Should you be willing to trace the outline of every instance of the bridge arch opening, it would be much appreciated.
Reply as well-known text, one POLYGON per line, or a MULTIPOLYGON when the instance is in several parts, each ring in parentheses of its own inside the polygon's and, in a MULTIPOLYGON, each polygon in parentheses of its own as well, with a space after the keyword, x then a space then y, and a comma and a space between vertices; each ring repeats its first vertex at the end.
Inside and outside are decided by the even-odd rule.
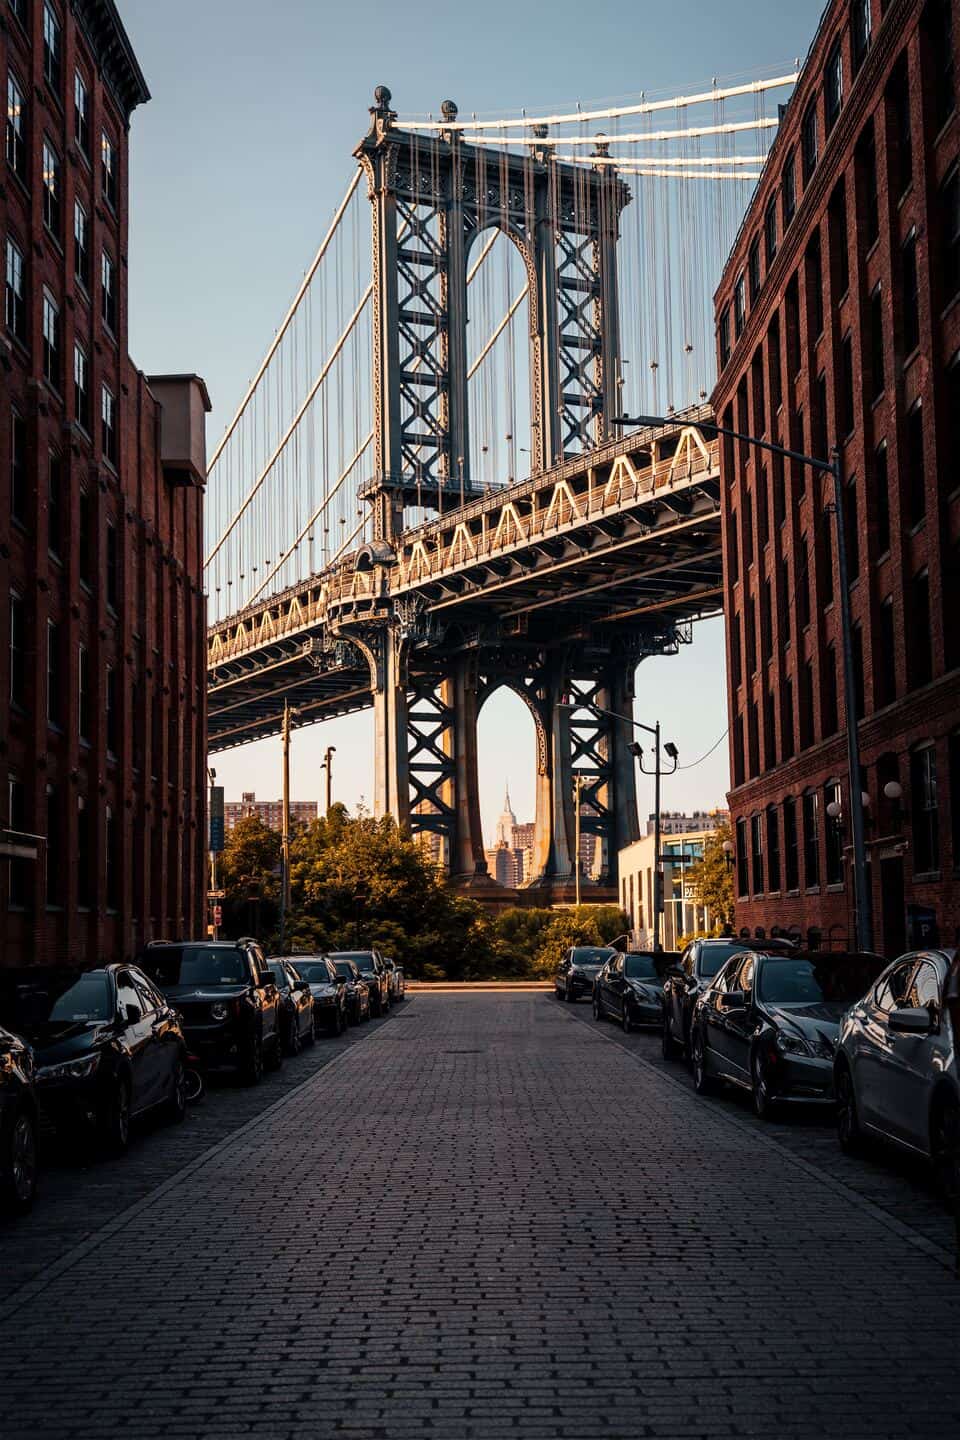
POLYGON ((468 319, 466 337, 468 379, 467 392, 471 478, 474 485, 498 488, 532 472, 532 370, 531 317, 527 268, 516 239, 494 222, 475 233, 467 257, 468 275, 473 276, 468 287, 468 319))
POLYGON ((518 693, 507 685, 498 685, 481 694, 477 730, 477 762, 483 838, 490 879, 508 888, 521 888, 537 877, 539 862, 536 825, 538 794, 538 743, 537 728, 532 713, 518 693))

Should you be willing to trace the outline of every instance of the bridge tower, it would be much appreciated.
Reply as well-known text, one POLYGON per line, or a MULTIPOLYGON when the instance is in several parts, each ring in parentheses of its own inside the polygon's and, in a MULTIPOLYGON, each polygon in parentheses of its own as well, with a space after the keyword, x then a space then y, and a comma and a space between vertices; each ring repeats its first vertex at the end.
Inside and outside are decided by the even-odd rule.
POLYGON ((331 629, 363 650, 370 667, 375 710, 375 811, 429 837, 450 876, 467 885, 487 883, 477 778, 477 717, 484 698, 505 683, 522 695, 536 725, 538 774, 534 882, 552 897, 570 892, 574 863, 573 771, 584 774, 585 832, 594 836, 601 885, 617 885, 617 850, 639 835, 629 727, 600 719, 585 726, 562 707, 566 699, 586 698, 608 709, 629 709, 640 650, 583 633, 576 642, 538 648, 491 626, 445 632, 422 603, 390 601, 390 573, 409 507, 447 512, 482 495, 470 476, 467 349, 468 279, 471 251, 487 228, 500 227, 520 252, 528 280, 531 472, 538 475, 611 439, 611 418, 618 412, 620 371, 616 249, 621 211, 631 196, 611 166, 574 166, 556 159, 544 129, 528 154, 493 153, 464 141, 455 103, 444 101, 439 135, 398 129, 389 89, 377 87, 369 131, 354 153, 365 174, 372 208, 374 470, 361 491, 373 509, 374 539, 355 564, 373 572, 381 604, 330 616, 331 629))

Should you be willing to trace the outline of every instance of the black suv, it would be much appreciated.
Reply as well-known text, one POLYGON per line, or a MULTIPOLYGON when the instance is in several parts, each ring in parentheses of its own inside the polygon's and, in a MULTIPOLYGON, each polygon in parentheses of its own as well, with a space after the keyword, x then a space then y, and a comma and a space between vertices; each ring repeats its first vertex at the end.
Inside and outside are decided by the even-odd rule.
POLYGON ((279 1069, 283 1056, 278 990, 259 945, 254 939, 243 938, 233 942, 152 942, 140 957, 141 966, 180 1013, 188 1046, 206 1068, 236 1068, 248 1084, 259 1083, 265 1065, 279 1069))
POLYGON ((381 956, 377 949, 364 952, 330 952, 329 957, 336 967, 338 960, 352 960, 369 989, 371 1015, 378 1016, 387 1012, 391 1006, 390 985, 390 976, 381 956))
MULTIPOLYGON (((724 937, 696 939, 689 944, 681 954, 679 965, 669 970, 664 978, 662 1050, 664 1059, 671 1060, 690 1053, 690 1029, 695 1003, 724 964, 733 956, 751 948, 751 940, 724 937)), ((796 948, 786 938, 763 941, 764 951, 788 951, 796 948)))
POLYGON ((610 947, 579 946, 568 949, 559 965, 554 978, 555 993, 559 999, 572 1002, 582 995, 592 995, 595 981, 601 968, 615 952, 610 947))
POLYGON ((30 1047, 16 1035, 0 1027, 0 1210, 10 1213, 24 1213, 31 1207, 36 1192, 38 1113, 34 1083, 34 1063, 30 1047))

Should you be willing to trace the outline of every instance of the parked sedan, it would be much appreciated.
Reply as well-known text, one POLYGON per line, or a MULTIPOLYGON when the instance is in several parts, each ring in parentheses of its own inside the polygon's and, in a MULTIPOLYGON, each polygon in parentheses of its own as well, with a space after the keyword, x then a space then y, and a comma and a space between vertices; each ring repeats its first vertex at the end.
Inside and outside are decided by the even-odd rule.
POLYGON ((370 990, 353 961, 344 957, 331 961, 338 975, 343 977, 348 1021, 355 1025, 370 1019, 371 1012, 370 1003, 370 990))
POLYGON ((668 967, 676 965, 680 958, 680 952, 631 952, 614 954, 598 972, 593 990, 593 1013, 595 1019, 613 1018, 619 1021, 626 1034, 640 1025, 663 1025, 663 991, 664 977, 668 967))
MULTIPOLYGON (((683 951, 678 965, 665 975, 663 991, 663 1028, 662 1047, 664 1060, 673 1060, 690 1053, 690 1027, 696 1001, 731 956, 740 954, 750 947, 750 942, 728 938, 704 938, 692 941, 683 951)), ((785 939, 774 939, 763 942, 766 953, 794 950, 793 943, 785 939)))
POLYGON ((403 969, 396 961, 389 957, 383 957, 383 962, 388 972, 390 988, 391 1003, 396 1003, 403 999, 405 994, 405 977, 403 969))
POLYGON ((44 967, 6 972, 0 978, 0 1013, 33 1045, 40 1110, 64 1135, 74 1136, 85 1129, 95 1135, 102 1150, 119 1153, 128 1146, 131 1118, 162 1106, 173 1121, 184 1119, 186 1043, 177 1013, 137 967, 112 964, 88 971, 44 967))
POLYGON ((18 1036, 0 1027, 0 1212, 24 1214, 33 1204, 37 1183, 38 1130, 38 1110, 34 1078, 35 1070, 33 1055, 30 1046, 18 1036))
POLYGON ((286 1053, 293 1056, 299 1053, 303 1045, 312 1045, 315 1041, 315 1020, 313 1000, 309 984, 299 973, 295 965, 281 957, 271 957, 267 962, 277 988, 280 1006, 280 1027, 283 1046, 286 1053))
POLYGON ((582 995, 592 995, 594 982, 601 968, 615 953, 610 947, 576 946, 566 952, 557 969, 554 981, 555 992, 558 998, 572 1003, 582 995))
POLYGON ((265 1064, 277 1069, 282 1064, 283 1054, 279 1015, 279 999, 274 979, 255 940, 243 939, 233 942, 155 942, 147 946, 140 963, 181 1016, 189 1048, 206 1067, 237 1069, 248 1085, 260 1082, 265 1064))
POLYGON ((341 976, 333 962, 326 956, 297 957, 297 971, 308 984, 313 1006, 315 1028, 324 1030, 335 1035, 340 1035, 347 1027, 349 1015, 349 1004, 345 977, 341 976))
POLYGON ((386 1013, 390 1008, 391 1001, 389 975, 379 950, 368 951, 332 952, 329 957, 335 963, 341 959, 352 960, 369 988, 371 1013, 376 1016, 386 1013))
POLYGON ((769 952, 749 950, 729 960, 697 1001, 690 1030, 694 1087, 701 1095, 722 1080, 751 1092, 756 1115, 767 1120, 783 1103, 830 1104, 834 1103, 833 1064, 841 1020, 847 1008, 870 988, 884 967, 883 957, 863 952, 769 952))
POLYGON ((841 1146, 848 1152, 856 1150, 865 1135, 874 1135, 930 1159, 945 1197, 955 1196, 960 1186, 960 1076, 951 1022, 944 1005, 944 984, 954 950, 933 949, 908 953, 892 963, 843 1018, 834 1065, 838 1136, 841 1146))

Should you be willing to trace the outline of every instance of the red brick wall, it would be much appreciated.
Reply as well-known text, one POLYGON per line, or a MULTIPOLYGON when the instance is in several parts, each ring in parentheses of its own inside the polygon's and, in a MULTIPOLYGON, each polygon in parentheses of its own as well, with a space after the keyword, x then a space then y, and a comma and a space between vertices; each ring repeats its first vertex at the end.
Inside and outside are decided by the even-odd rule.
MULTIPOLYGON (((903 863, 904 904, 933 908, 943 943, 952 941, 960 924, 960 867, 957 730, 960 725, 960 467, 957 456, 960 369, 949 369, 960 345, 960 300, 947 280, 945 183, 958 163, 960 117, 935 115, 936 65, 944 50, 928 28, 932 10, 906 0, 873 1, 871 45, 859 73, 853 76, 849 5, 838 0, 826 13, 715 298, 719 334, 727 314, 733 353, 722 364, 713 404, 722 422, 811 454, 818 445, 839 445, 848 497, 855 494, 858 573, 850 588, 853 623, 862 637, 864 713, 860 728, 877 948, 896 949, 904 941, 904 914, 895 900, 891 864, 903 863), (934 742, 938 786, 939 866, 919 876, 910 757, 918 745, 934 742), (912 183, 901 187, 897 115, 891 88, 898 64, 906 64, 912 183), (879 222, 877 239, 871 238, 858 145, 872 119, 875 139, 879 222), (743 334, 734 334, 734 291, 757 236, 762 256, 760 293, 749 298, 743 334), (919 345, 907 343, 904 248, 912 234, 916 245, 919 345), (838 39, 843 63, 843 107, 828 135, 824 68, 838 39), (880 286, 885 384, 874 397, 870 296, 880 286), (816 106, 819 155, 806 185, 801 172, 802 122, 811 102, 816 106), (922 484, 911 484, 908 416, 919 400, 923 439, 922 484), (885 441, 889 482, 889 546, 882 544, 876 451, 885 441), (887 645, 881 625, 881 603, 892 601, 895 699, 882 691, 887 645), (783 172, 790 150, 795 156, 798 204, 791 223, 783 225, 783 172), (904 789, 899 811, 883 800, 883 755, 904 789), (764 220, 771 199, 777 207, 777 252, 769 264, 765 253, 764 220), (852 360, 852 427, 847 432, 843 348, 849 338, 852 360), (930 623, 922 623, 915 577, 927 571, 930 623), (826 413, 816 426, 820 376, 825 378, 826 413), (819 236, 822 281, 809 257, 819 236), (844 182, 846 225, 833 197, 844 182), (841 250, 846 245, 850 283, 842 284, 841 250), (913 493, 923 494, 923 519, 911 511, 913 493), (925 646, 930 645, 929 676, 919 673, 925 646), (779 359, 781 397, 778 404, 774 351, 779 359)), ((823 510, 833 500, 831 480, 786 463, 782 480, 771 456, 731 442, 722 456, 733 824, 763 813, 762 884, 750 879, 737 907, 737 925, 815 928, 838 939, 851 929, 852 884, 848 829, 841 886, 826 886, 825 784, 838 779, 847 795, 835 517, 823 510), (784 801, 814 788, 819 796, 819 885, 794 889, 770 892, 769 825, 778 827, 782 868, 784 801), (808 551, 809 624, 800 613, 804 540, 808 551), (811 723, 804 724, 802 674, 810 664, 811 723), (830 700, 830 649, 837 656, 836 717, 830 700), (769 624, 761 623, 766 581, 771 593, 769 624)), ((960 59, 960 7, 953 1, 952 51, 960 59)))
POLYGON ((25 126, 29 160, 25 185, 5 166, 0 194, 0 245, 11 235, 27 259, 28 343, 9 338, 0 383, 0 602, 4 636, 0 656, 0 825, 15 824, 8 807, 8 779, 23 787, 18 828, 47 837, 49 791, 59 836, 37 866, 22 865, 11 892, 10 866, 0 861, 0 963, 123 958, 153 934, 201 934, 205 885, 205 689, 200 488, 172 485, 164 478, 158 451, 158 408, 147 383, 127 355, 127 90, 103 79, 117 74, 115 60, 104 65, 67 5, 58 7, 63 26, 62 82, 56 95, 43 74, 42 5, 34 0, 26 32, 4 4, 0 38, 0 80, 12 70, 26 99, 25 126), (26 691, 22 706, 10 705, 9 598, 12 589, 23 597, 27 621, 26 691), (45 135, 61 156, 61 228, 56 240, 42 223, 41 149, 45 135), (45 286, 61 308, 63 365, 60 385, 43 380, 42 295, 45 286), (22 524, 11 518, 11 417, 15 406, 27 425, 26 505, 22 524), (91 281, 89 295, 74 277, 73 213, 78 197, 90 218, 91 281), (47 620, 60 624, 59 672, 62 695, 60 724, 47 724, 47 620), (76 424, 73 389, 74 338, 84 344, 90 361, 90 432, 76 424), (101 319, 100 256, 105 248, 116 263, 119 309, 114 335, 101 319), (101 383, 108 384, 118 401, 118 451, 115 465, 102 452, 100 421, 101 383), (49 544, 48 455, 61 456, 62 539, 53 554, 49 544), (90 162, 74 137, 74 73, 81 70, 90 94, 90 162), (103 195, 100 168, 100 132, 107 131, 116 147, 119 172, 116 208, 103 195), (90 655, 91 733, 79 736, 79 647, 90 655), (80 492, 89 504, 92 562, 89 584, 80 579, 80 492), (113 670, 117 711, 115 745, 107 745, 106 676, 113 670), (117 538, 115 595, 108 601, 108 532, 111 525, 117 538), (80 844, 80 802, 89 814, 89 846, 80 844), (108 814, 113 817, 112 879, 108 895, 108 814), (55 879, 48 905, 47 868, 55 879))

